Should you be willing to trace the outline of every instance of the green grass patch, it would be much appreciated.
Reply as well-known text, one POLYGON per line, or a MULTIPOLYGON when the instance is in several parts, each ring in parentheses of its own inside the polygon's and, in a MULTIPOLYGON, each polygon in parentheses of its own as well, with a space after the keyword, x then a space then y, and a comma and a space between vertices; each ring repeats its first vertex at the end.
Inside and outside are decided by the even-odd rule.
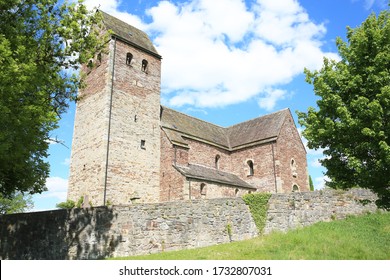
POLYGON ((390 259, 390 213, 377 213, 360 216, 352 216, 345 219, 329 222, 320 222, 311 226, 290 231, 287 233, 275 233, 249 240, 195 249, 178 251, 174 251, 135 257, 117 258, 115 259, 162 260, 257 260, 262 259, 275 260, 371 260, 390 259))

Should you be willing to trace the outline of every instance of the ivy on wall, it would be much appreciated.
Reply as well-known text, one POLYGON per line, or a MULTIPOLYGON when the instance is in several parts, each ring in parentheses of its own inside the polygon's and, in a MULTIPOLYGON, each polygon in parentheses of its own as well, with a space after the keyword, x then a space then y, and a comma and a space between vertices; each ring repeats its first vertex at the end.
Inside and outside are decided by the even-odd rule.
POLYGON ((242 197, 244 201, 248 206, 250 210, 252 216, 260 234, 262 234, 266 223, 267 212, 268 208, 268 202, 272 194, 268 193, 254 193, 252 194, 247 194, 242 197))

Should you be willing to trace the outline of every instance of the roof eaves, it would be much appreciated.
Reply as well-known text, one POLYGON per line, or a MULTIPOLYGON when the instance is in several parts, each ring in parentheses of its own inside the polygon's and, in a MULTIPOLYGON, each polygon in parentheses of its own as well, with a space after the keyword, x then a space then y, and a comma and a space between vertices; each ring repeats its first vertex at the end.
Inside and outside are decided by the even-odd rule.
POLYGON ((278 138, 277 136, 276 136, 265 139, 259 140, 260 141, 255 141, 250 143, 246 143, 246 144, 233 147, 232 147, 230 151, 236 151, 242 149, 249 148, 247 147, 252 147, 258 145, 262 145, 267 143, 276 142, 278 138))
POLYGON ((242 184, 237 184, 233 182, 225 181, 214 179, 210 179, 205 177, 190 175, 186 175, 182 174, 187 178, 192 179, 199 180, 207 182, 216 183, 232 186, 239 187, 247 189, 256 190, 256 188, 251 186, 249 186, 249 184, 244 185, 242 184))

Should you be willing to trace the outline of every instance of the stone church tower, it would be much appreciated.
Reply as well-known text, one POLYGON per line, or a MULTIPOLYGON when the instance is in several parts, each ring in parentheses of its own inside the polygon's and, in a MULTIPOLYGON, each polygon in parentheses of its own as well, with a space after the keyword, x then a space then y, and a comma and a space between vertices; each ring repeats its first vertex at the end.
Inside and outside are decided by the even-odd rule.
POLYGON ((100 11, 103 15, 105 27, 113 32, 107 45, 108 53, 99 54, 84 70, 87 74, 86 81, 87 87, 80 90, 76 110, 70 170, 68 198, 77 201, 80 197, 84 197, 84 202, 97 206, 111 204, 128 204, 135 199, 139 202, 157 202, 159 198, 160 174, 160 99, 161 57, 157 52, 147 35, 143 32, 105 13, 100 11))

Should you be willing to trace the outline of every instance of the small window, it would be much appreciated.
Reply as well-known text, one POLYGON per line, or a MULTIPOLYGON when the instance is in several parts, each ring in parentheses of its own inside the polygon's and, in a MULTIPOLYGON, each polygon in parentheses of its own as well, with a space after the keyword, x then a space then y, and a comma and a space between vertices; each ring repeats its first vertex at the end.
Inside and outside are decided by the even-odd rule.
POLYGON ((133 58, 133 55, 131 53, 127 53, 126 58, 126 63, 127 65, 131 65, 131 62, 133 58))
POLYGON ((142 60, 142 65, 141 69, 144 73, 145 72, 147 71, 148 61, 145 59, 142 60))
POLYGON ((294 184, 293 187, 292 192, 299 192, 299 187, 298 186, 294 184))
POLYGON ((297 176, 297 174, 296 169, 297 169, 295 160, 293 159, 291 159, 290 166, 292 174, 292 175, 295 179, 297 176))
POLYGON ((145 140, 141 140, 141 146, 140 144, 141 149, 146 149, 146 146, 145 148, 146 141, 145 140))
POLYGON ((94 65, 94 61, 91 57, 91 59, 89 59, 87 66, 89 69, 92 69, 94 65))
POLYGON ((201 197, 202 199, 206 198, 206 186, 203 182, 200 186, 200 191, 201 197))
POLYGON ((215 158, 215 168, 218 170, 219 169, 219 165, 220 157, 218 154, 215 158))
POLYGON ((102 53, 99 53, 97 56, 98 65, 96 66, 100 66, 102 62, 102 53))
POLYGON ((239 192, 239 189, 237 187, 235 190, 235 196, 238 196, 239 192))
POLYGON ((253 176, 254 174, 254 165, 252 160, 251 160, 247 161, 247 162, 249 169, 248 177, 249 176, 253 176))

